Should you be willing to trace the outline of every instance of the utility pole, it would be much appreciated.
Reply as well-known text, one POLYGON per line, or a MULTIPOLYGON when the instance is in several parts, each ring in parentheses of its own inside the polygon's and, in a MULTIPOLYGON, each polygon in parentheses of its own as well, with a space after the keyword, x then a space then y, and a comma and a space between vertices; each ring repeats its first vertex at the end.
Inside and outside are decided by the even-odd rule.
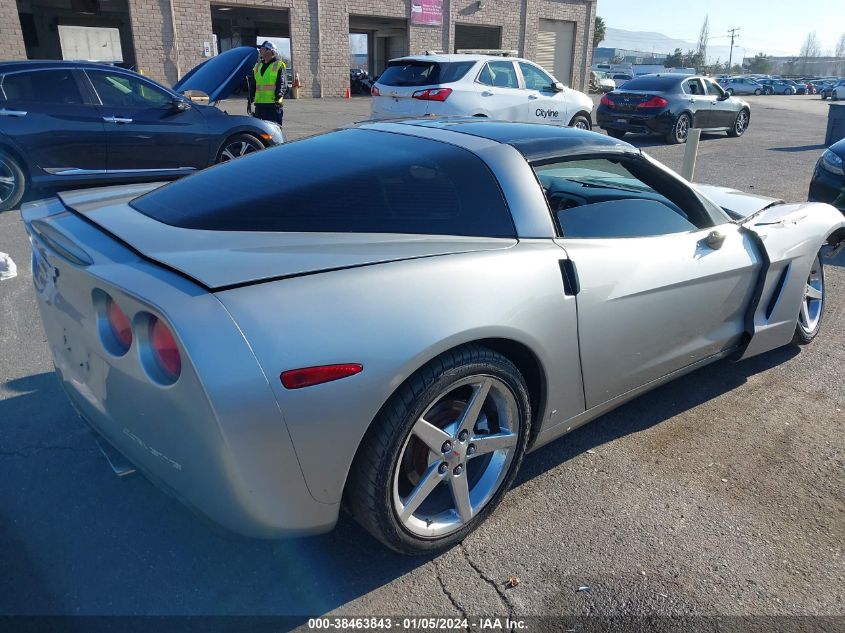
POLYGON ((732 53, 734 45, 734 41, 737 36, 736 32, 740 30, 740 28, 728 29, 731 36, 731 40, 729 57, 728 68, 728 72, 729 74, 732 67, 732 53))

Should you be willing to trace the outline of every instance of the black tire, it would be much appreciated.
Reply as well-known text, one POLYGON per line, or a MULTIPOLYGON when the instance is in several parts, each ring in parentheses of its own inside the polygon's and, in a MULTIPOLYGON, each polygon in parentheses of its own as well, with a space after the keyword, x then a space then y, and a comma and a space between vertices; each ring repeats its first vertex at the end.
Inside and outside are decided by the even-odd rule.
MULTIPOLYGON (((467 345, 445 353, 429 362, 405 381, 382 408, 365 435, 351 467, 344 498, 344 505, 358 523, 389 548, 404 554, 415 555, 428 554, 454 546, 480 525, 494 510, 512 483, 523 457, 530 433, 531 410, 526 384, 518 369, 505 357, 481 345, 467 345), (452 396, 449 387, 474 376, 492 377, 500 382, 514 398, 520 418, 518 436, 512 450, 515 451, 498 487, 486 503, 462 527, 442 536, 426 537, 412 533, 400 520, 394 505, 394 478, 402 474, 404 452, 417 420, 434 405, 452 396)), ((432 490, 434 495, 446 480, 442 479, 432 490)), ((444 470, 446 478, 452 474, 444 470)))
POLYGON ((689 114, 683 112, 677 119, 671 130, 666 135, 667 142, 671 144, 679 144, 686 143, 688 137, 689 131, 692 127, 692 120, 689 114))
POLYGON ((764 95, 771 95, 773 94, 773 90, 771 88, 767 88, 765 89, 764 90, 764 95))
POLYGON ((579 129, 583 129, 588 131, 592 129, 592 124, 589 118, 585 116, 581 115, 574 116, 570 123, 570 127, 579 129))
POLYGON ((10 210, 16 208, 26 192, 27 182, 26 174, 23 167, 17 159, 4 151, 0 150, 0 212, 10 210))
POLYGON ((827 98, 827 96, 826 92, 821 92, 820 95, 820 97, 822 100, 826 100, 827 98))
POLYGON ((609 136, 616 139, 620 139, 620 140, 624 138, 626 134, 626 130, 610 129, 605 130, 609 136))
POLYGON ((250 134, 244 133, 234 135, 226 140, 221 147, 218 153, 216 161, 218 163, 226 162, 254 152, 264 149, 264 146, 258 138, 250 134))
MULTIPOLYGON (((818 306, 818 317, 813 328, 806 328, 802 325, 800 313, 795 330, 792 343, 796 345, 806 345, 813 341, 821 329, 824 315, 824 308, 826 303, 824 293, 824 270, 822 254, 821 251, 817 256, 811 268, 811 272, 808 281, 808 286, 816 271, 822 288, 822 294, 818 306)), ((802 304, 807 302, 806 296, 802 296, 802 304)))
POLYGON ((735 138, 742 136, 747 129, 750 122, 750 112, 746 109, 743 108, 737 115, 732 128, 727 131, 728 136, 735 138), (744 121, 740 118, 744 116, 744 121))
POLYGON ((755 96, 759 96, 762 94, 762 90, 759 88, 757 89, 755 89, 754 94, 755 96))

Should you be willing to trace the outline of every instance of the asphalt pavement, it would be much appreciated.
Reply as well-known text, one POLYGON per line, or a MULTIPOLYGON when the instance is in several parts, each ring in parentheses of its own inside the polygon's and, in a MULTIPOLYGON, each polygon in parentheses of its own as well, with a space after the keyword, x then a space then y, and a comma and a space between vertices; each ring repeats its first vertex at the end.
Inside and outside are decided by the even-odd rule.
MULTIPOLYGON (((0 615, 300 615, 314 615, 477 616, 590 615, 831 616, 834 629, 845 623, 845 433, 845 262, 842 257, 827 267, 827 308, 823 330, 813 345, 800 349, 787 347, 738 364, 722 362, 698 371, 630 403, 527 457, 514 487, 488 522, 453 550, 434 558, 405 558, 385 550, 347 518, 329 535, 290 541, 258 541, 235 536, 202 519, 139 476, 115 477, 57 386, 31 288, 28 245, 18 212, 0 213, 0 247, 17 261, 19 276, 0 282, 0 615), (515 588, 504 586, 511 575, 521 580, 515 588)), ((812 168, 823 148, 827 102, 801 96, 749 98, 753 111, 750 130, 740 140, 708 134, 701 143, 696 180, 797 201, 805 199, 812 168)), ((287 102, 286 131, 292 139, 368 117, 368 99, 287 102)), ((630 137, 657 159, 679 170, 684 147, 630 137)))

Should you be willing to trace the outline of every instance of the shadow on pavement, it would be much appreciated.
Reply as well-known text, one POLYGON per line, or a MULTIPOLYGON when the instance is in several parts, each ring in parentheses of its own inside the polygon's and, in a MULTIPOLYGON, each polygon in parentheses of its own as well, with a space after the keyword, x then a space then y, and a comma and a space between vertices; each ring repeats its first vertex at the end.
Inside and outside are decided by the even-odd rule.
POLYGON ((770 151, 786 152, 791 153, 797 152, 812 151, 817 151, 824 150, 827 146, 823 144, 812 144, 814 145, 793 146, 781 147, 777 147, 769 148, 770 151))
MULTIPOLYGON (((63 396, 52 372, 11 381, 2 387, 17 394, 0 401, 0 480, 4 481, 0 509, 0 610, 0 614, 86 614, 295 615, 305 617, 329 612, 404 575, 432 558, 408 558, 388 551, 344 515, 335 531, 322 536, 283 541, 262 541, 240 537, 211 524, 137 475, 120 480, 113 475, 63 396)), ((519 486, 591 448, 646 429, 743 384, 748 377, 783 362, 798 353, 795 348, 783 348, 741 363, 721 362, 681 378, 610 413, 532 454, 525 461, 515 485, 519 486)))
MULTIPOLYGON (((628 133, 622 140, 631 144, 639 148, 646 148, 670 145, 662 136, 646 134, 634 134, 628 133)), ((700 139, 701 143, 709 142, 726 138, 725 133, 702 133, 700 139)))

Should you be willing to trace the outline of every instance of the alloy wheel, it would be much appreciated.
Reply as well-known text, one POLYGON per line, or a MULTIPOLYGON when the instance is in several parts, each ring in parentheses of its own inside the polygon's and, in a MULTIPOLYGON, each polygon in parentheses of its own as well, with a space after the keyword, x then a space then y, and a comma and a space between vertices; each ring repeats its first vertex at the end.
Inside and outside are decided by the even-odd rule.
POLYGON ((735 124, 735 131, 737 135, 743 134, 747 127, 748 123, 748 114, 743 110, 738 114, 735 124))
POLYGON ((798 321, 799 326, 807 336, 812 336, 815 331, 818 327, 822 312, 824 297, 824 279, 822 269, 822 265, 819 256, 817 255, 812 265, 810 274, 806 283, 798 321))
POLYGON ((15 172, 7 162, 0 157, 0 205, 13 197, 15 194, 19 185, 15 172))
POLYGON ((690 123, 689 117, 685 115, 682 115, 677 122, 675 131, 676 137, 679 142, 683 142, 687 139, 689 131, 690 123))
POLYGON ((234 159, 259 150, 248 142, 240 140, 232 143, 226 146, 222 151, 220 155, 220 162, 223 162, 234 159))
POLYGON ((585 130, 589 130, 590 129, 586 122, 582 119, 578 119, 580 120, 577 120, 574 126, 577 129, 585 130))
POLYGON ((424 538, 438 538, 460 530, 480 512, 502 486, 517 451, 520 434, 520 410, 513 392, 502 380, 491 376, 471 376, 450 385, 446 391, 437 396, 416 421, 400 452, 393 476, 393 508, 400 524, 413 535, 424 538))

